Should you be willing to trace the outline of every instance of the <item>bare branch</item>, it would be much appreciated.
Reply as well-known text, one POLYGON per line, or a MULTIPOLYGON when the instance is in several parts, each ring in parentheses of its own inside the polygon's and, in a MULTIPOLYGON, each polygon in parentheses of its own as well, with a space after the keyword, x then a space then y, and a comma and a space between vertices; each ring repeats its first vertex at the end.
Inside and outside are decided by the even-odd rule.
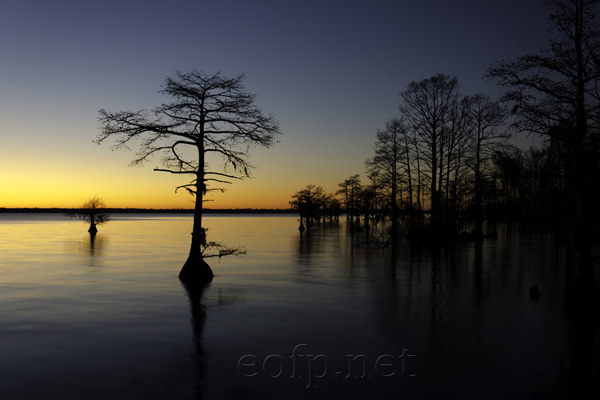
POLYGON ((174 174, 197 174, 197 171, 176 171, 165 169, 158 168, 154 168, 153 170, 159 172, 166 172, 174 174))
POLYGON ((228 247, 220 243, 216 242, 208 242, 202 249, 202 254, 203 258, 221 257, 233 255, 238 256, 246 254, 246 250, 241 247, 235 248, 228 247))

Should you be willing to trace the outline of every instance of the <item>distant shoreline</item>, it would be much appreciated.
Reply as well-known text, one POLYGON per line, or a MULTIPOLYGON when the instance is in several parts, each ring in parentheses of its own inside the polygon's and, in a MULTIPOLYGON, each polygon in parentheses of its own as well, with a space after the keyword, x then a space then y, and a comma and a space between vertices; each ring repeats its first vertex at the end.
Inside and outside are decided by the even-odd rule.
MULTIPOLYGON (((253 208, 241 209, 238 208, 234 209, 204 209, 202 213, 209 214, 223 214, 227 213, 240 214, 264 214, 268 213, 285 214, 295 214, 296 212, 290 209, 251 209, 253 208)), ((152 213, 171 214, 178 213, 191 214, 195 211, 192 209, 175 209, 131 208, 107 208, 100 211, 110 213, 152 213)), ((36 208, 0 208, 0 213, 66 213, 81 212, 80 208, 36 208)))

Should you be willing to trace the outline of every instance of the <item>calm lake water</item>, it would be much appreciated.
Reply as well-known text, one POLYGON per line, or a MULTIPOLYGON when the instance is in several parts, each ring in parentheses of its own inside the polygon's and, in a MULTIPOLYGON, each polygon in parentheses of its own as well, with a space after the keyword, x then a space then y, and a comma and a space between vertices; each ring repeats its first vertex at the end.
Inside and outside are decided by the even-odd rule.
MULTIPOLYGON (((191 215, 115 215, 109 224, 102 226, 92 243, 85 224, 56 215, 0 213, 0 399, 166 399, 219 398, 270 399, 299 398, 506 399, 567 399, 579 343, 562 305, 571 272, 563 252, 553 250, 549 234, 500 231, 499 240, 486 241, 477 255, 473 243, 458 243, 451 249, 411 248, 406 242, 392 248, 369 244, 366 232, 348 235, 344 223, 319 225, 301 235, 294 216, 259 215, 207 216, 208 239, 246 248, 247 256, 208 260, 217 276, 202 293, 188 292, 176 278, 190 248, 191 215), (536 282, 543 294, 536 302, 529 298, 529 287, 536 282)), ((598 390, 600 374, 600 336, 584 350, 592 353, 592 367, 587 369, 598 390)))

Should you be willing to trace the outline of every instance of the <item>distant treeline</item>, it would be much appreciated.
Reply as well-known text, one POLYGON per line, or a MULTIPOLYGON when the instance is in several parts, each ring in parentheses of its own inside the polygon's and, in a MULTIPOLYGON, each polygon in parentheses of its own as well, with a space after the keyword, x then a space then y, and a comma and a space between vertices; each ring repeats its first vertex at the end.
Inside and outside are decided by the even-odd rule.
POLYGON ((311 184, 292 195, 291 207, 300 215, 301 230, 322 219, 336 219, 344 212, 350 221, 350 228, 357 228, 373 219, 390 219, 393 227, 398 227, 401 220, 409 222, 411 229, 419 231, 427 227, 429 235, 453 236, 467 229, 476 238, 495 233, 495 225, 501 221, 512 223, 552 223, 564 226, 568 225, 569 183, 573 176, 569 171, 573 158, 559 138, 565 127, 552 126, 540 147, 523 150, 510 143, 509 111, 498 101, 492 100, 483 94, 461 95, 457 77, 439 74, 418 82, 411 82, 405 91, 401 92, 400 116, 387 121, 384 129, 376 132, 373 157, 365 161, 367 183, 357 173, 340 182, 336 193, 326 194, 321 186, 311 184))

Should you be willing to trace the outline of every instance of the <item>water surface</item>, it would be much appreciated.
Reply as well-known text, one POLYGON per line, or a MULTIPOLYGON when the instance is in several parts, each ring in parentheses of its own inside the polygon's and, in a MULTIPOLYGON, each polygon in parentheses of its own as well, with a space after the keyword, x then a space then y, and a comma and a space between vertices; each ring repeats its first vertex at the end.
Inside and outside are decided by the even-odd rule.
MULTIPOLYGON (((369 243, 367 232, 347 235, 344 222, 317 226, 300 235, 295 217, 275 215, 222 215, 205 217, 209 239, 248 249, 245 256, 209 260, 216 280, 201 293, 187 291, 176 278, 190 247, 191 215, 119 214, 91 240, 84 224, 56 215, 0 214, 0 354, 0 396, 4 399, 29 398, 93 399, 294 398, 372 397, 418 399, 436 398, 549 399, 568 398, 576 340, 562 303, 571 274, 565 255, 552 249, 550 237, 542 233, 502 233, 497 241, 485 241, 479 254, 472 243, 458 243, 451 248, 410 247, 406 242, 388 248, 369 243), (543 293, 538 302, 529 299, 529 287, 536 282, 543 293)), ((590 375, 599 380, 599 338, 596 334, 590 375)))

